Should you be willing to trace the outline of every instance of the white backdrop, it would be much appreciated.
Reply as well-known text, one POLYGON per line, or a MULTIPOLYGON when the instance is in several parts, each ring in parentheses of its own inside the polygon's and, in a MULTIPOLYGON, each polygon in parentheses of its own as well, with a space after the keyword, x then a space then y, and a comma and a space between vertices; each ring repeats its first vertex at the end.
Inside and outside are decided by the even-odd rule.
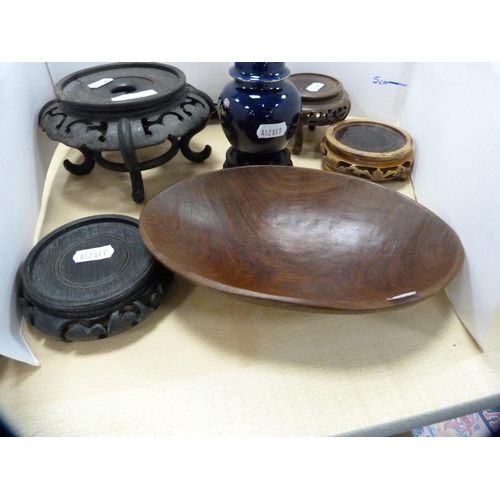
POLYGON ((0 204, 2 216, 0 220, 0 274, 2 278, 0 282, 0 353, 31 364, 38 364, 20 334, 21 319, 16 302, 16 290, 18 279, 18 271, 26 255, 33 245, 33 239, 40 206, 43 184, 48 166, 56 145, 45 136, 38 127, 38 111, 53 95, 52 86, 45 63, 0 63, 0 204))
MULTIPOLYGON (((288 66, 293 73, 306 72, 327 74, 339 78, 352 99, 351 116, 367 117, 403 126, 415 138, 416 148, 414 179, 418 201, 444 219, 456 230, 465 246, 467 263, 448 289, 451 300, 458 314, 479 345, 484 347, 489 324, 500 300, 500 260, 496 257, 500 252, 500 232, 495 225, 500 217, 500 176, 496 170, 500 149, 500 70, 498 65, 490 63, 378 63, 288 62, 288 66)), ((33 244, 33 238, 45 173, 56 145, 39 130, 37 123, 38 112, 45 102, 54 97, 52 85, 68 74, 83 68, 104 63, 53 63, 0 63, 0 173, 2 184, 0 195, 2 241, 0 245, 2 280, 0 284, 0 353, 30 363, 37 364, 19 333, 21 319, 15 303, 15 284, 20 264, 33 244)), ((228 72, 231 62, 198 63, 166 62, 184 70, 188 83, 208 93, 215 101, 222 88, 230 79, 228 72)))
POLYGON ((413 179, 418 201, 447 221, 459 235, 465 248, 466 260, 461 271, 447 289, 449 296, 461 320, 480 346, 485 347, 488 329, 500 301, 500 63, 421 63, 415 66, 412 85, 405 104, 401 124, 410 131, 416 143, 418 160, 415 165, 413 179))
MULTIPOLYGON (((396 123, 401 112, 406 89, 404 85, 409 83, 414 63, 346 63, 324 62, 286 62, 288 67, 292 73, 308 72, 326 74, 339 79, 350 96, 352 102, 351 115, 371 118, 396 123)), ((164 62, 182 70, 186 75, 187 82, 206 93, 216 101, 224 85, 231 79, 228 71, 233 62, 164 62)), ((71 73, 100 63, 49 63, 49 67, 54 83, 71 73)))

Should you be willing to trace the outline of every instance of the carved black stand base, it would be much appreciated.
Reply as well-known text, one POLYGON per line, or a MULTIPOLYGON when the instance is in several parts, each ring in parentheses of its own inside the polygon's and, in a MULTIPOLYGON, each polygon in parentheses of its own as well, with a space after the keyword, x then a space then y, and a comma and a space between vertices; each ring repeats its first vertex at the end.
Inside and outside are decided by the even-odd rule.
POLYGON ((18 292, 18 304, 23 315, 29 323, 45 335, 65 342, 98 340, 113 336, 135 326, 144 320, 156 310, 170 290, 175 275, 156 261, 144 245, 139 233, 138 220, 119 215, 88 216, 60 227, 42 239, 29 253, 22 268, 22 277, 18 292))
POLYGON ((130 122, 125 117, 118 121, 118 130, 120 150, 124 162, 120 163, 111 161, 103 157, 102 152, 91 150, 85 147, 78 148, 84 157, 83 164, 75 164, 68 160, 64 160, 64 166, 67 171, 75 175, 85 175, 90 173, 96 164, 106 169, 117 172, 129 172, 132 188, 132 198, 137 203, 142 203, 146 197, 141 172, 163 165, 176 156, 180 150, 185 158, 193 162, 203 162, 211 155, 212 149, 208 144, 201 152, 196 152, 190 149, 189 143, 194 136, 206 126, 206 121, 199 127, 182 137, 169 136, 166 140, 170 141, 170 148, 163 154, 155 158, 140 162, 137 158, 136 152, 134 148, 130 122))
POLYGON ((223 169, 241 166, 264 165, 270 165, 293 166, 290 153, 287 148, 275 153, 265 154, 254 154, 241 152, 233 147, 230 147, 226 153, 226 159, 223 165, 223 169))

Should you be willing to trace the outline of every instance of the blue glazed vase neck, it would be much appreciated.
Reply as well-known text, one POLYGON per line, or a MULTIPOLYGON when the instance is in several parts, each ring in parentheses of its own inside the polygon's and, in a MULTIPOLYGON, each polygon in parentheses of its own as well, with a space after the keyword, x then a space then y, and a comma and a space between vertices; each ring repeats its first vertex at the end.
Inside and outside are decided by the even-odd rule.
POLYGON ((284 62, 235 62, 233 66, 229 69, 230 76, 236 80, 244 82, 269 83, 281 81, 287 78, 290 74, 290 70, 286 67, 284 62))

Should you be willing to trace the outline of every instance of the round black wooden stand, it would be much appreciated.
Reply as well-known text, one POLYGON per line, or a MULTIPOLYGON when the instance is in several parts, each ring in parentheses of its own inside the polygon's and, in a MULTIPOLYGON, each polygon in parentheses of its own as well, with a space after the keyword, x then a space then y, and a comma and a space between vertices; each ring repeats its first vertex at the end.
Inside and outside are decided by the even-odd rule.
POLYGON ((141 239, 136 218, 119 215, 101 215, 83 218, 65 225, 47 235, 31 251, 24 262, 18 299, 22 313, 29 323, 46 335, 66 342, 102 339, 122 332, 136 325, 148 317, 159 305, 170 289, 174 275, 160 264, 147 249, 141 239))

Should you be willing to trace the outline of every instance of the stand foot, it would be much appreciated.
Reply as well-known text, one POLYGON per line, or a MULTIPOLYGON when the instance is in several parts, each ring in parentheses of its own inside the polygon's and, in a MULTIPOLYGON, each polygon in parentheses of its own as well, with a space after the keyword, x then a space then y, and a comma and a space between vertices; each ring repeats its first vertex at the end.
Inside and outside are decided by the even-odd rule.
POLYGON ((266 165, 272 165, 293 166, 290 151, 286 148, 275 153, 265 154, 254 154, 242 152, 230 146, 226 153, 226 159, 223 165, 223 169, 241 166, 266 165))

